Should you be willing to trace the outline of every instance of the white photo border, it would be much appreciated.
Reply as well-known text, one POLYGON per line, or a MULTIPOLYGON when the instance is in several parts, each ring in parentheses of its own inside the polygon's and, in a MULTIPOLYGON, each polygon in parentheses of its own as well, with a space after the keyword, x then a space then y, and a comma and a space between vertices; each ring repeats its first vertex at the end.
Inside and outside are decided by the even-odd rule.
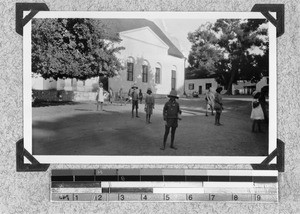
MULTIPOLYGON (((40 163, 59 164, 259 164, 268 156, 114 156, 107 156, 65 155, 33 155, 40 163)), ((94 12, 72 11, 41 11, 36 14, 34 18, 141 18, 150 19, 159 18, 178 19, 182 18, 187 19, 193 19, 201 17, 201 19, 218 19, 222 18, 235 19, 267 19, 259 12, 132 12, 114 12, 100 11, 94 12)), ((23 112, 24 122, 23 126, 24 136, 24 148, 32 155, 32 113, 31 94, 32 90, 31 77, 31 20, 23 28, 23 112)), ((269 44, 269 131, 269 144, 268 155, 277 148, 277 76, 276 41, 276 27, 270 22, 268 22, 269 44)), ((28 13, 28 11, 24 11, 24 15, 28 13)), ((270 163, 276 163, 275 159, 270 163)), ((276 13, 271 14, 276 17, 276 13)))

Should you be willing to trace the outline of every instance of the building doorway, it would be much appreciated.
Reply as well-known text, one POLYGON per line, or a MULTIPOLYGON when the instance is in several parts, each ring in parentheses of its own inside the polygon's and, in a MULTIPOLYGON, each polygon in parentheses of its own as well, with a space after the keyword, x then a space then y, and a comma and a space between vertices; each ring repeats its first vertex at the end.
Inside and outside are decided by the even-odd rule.
POLYGON ((202 86, 199 86, 198 92, 200 96, 201 93, 202 95, 202 86))

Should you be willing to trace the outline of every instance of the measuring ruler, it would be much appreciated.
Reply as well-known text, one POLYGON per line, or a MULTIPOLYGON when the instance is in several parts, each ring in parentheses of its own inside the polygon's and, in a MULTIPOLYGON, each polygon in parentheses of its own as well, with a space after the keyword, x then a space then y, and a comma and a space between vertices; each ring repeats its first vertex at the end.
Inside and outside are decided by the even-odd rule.
POLYGON ((52 170, 50 193, 51 202, 64 202, 89 201, 102 202, 125 201, 159 201, 163 202, 174 201, 190 202, 211 201, 254 202, 278 202, 278 171, 270 170, 202 170, 154 169, 83 169, 78 170, 52 170))

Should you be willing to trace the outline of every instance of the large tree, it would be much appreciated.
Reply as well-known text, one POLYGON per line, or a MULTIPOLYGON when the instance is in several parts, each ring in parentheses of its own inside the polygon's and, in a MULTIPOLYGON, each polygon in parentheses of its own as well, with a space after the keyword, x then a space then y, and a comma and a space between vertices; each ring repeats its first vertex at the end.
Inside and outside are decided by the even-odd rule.
POLYGON ((222 56, 222 51, 217 44, 218 40, 216 35, 212 28, 213 27, 211 23, 209 23, 200 26, 195 32, 188 34, 188 40, 192 43, 191 50, 188 57, 188 61, 189 65, 186 70, 186 78, 188 79, 203 78, 208 77, 214 74, 216 70, 215 62, 219 60, 222 56))
POLYGON ((39 74, 45 79, 50 78, 56 79, 73 78, 84 80, 94 77, 103 76, 111 77, 115 75, 122 67, 120 62, 116 55, 120 50, 125 49, 117 44, 121 41, 121 40, 118 34, 110 29, 101 22, 101 20, 91 19, 33 19, 32 24, 32 73, 39 74))
POLYGON ((220 68, 221 72, 223 68, 223 73, 229 73, 230 78, 226 83, 227 94, 232 94, 232 84, 239 80, 239 79, 244 80, 258 81, 261 77, 263 73, 266 73, 265 69, 266 69, 265 65, 268 64, 268 55, 264 54, 268 51, 268 41, 266 37, 267 31, 266 29, 260 29, 261 24, 265 23, 267 20, 259 19, 244 20, 238 19, 218 19, 214 26, 214 30, 221 35, 218 44, 222 48, 224 48, 227 59, 227 63, 225 66, 220 68), (259 63, 259 59, 262 59, 260 54, 264 55, 264 62, 259 63), (259 54, 255 53, 258 52, 259 54))
MULTIPOLYGON (((197 53, 197 51, 207 51, 202 47, 208 46, 212 47, 208 53, 212 56, 218 56, 216 57, 212 57, 210 72, 212 73, 207 76, 214 76, 217 82, 225 86, 228 94, 231 94, 232 90, 232 84, 239 80, 250 80, 255 82, 260 80, 263 75, 268 75, 268 44, 267 29, 263 25, 267 21, 263 19, 251 19, 247 20, 239 19, 219 19, 207 29, 200 28, 193 33, 194 38, 200 37, 198 40, 203 40, 203 35, 209 33, 215 39, 211 40, 204 40, 204 44, 198 43, 191 39, 192 45, 192 50, 189 57, 203 64, 203 58, 195 57, 193 56, 206 55, 203 53, 197 53), (214 54, 210 54, 211 50, 214 50, 214 54), (197 50, 196 55, 194 50, 197 50)), ((193 69, 197 63, 189 64, 193 69)))

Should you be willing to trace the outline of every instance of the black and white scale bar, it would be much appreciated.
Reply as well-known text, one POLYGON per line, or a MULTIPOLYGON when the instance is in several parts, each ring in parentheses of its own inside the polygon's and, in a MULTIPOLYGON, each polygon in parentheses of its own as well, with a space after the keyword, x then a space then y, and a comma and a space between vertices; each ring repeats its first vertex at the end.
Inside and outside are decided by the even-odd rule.
POLYGON ((77 184, 73 186, 69 185, 52 185, 51 192, 56 193, 123 193, 200 193, 240 193, 245 194, 252 193, 259 194, 263 193, 270 194, 278 194, 278 183, 265 183, 243 182, 103 182, 96 185, 91 185, 87 187, 77 184))
POLYGON ((262 170, 257 171, 253 170, 188 170, 166 169, 168 170, 160 169, 148 169, 150 170, 145 169, 141 170, 137 169, 125 169, 119 170, 115 169, 111 170, 103 169, 105 170, 91 170, 52 170, 51 181, 71 181, 75 182, 82 181, 99 181, 97 182, 106 181, 124 181, 122 182, 131 181, 158 181, 171 182, 175 181, 179 182, 186 181, 186 182, 193 181, 201 181, 228 182, 277 182, 278 171, 262 170))
POLYGON ((256 182, 277 182, 277 177, 273 176, 264 177, 260 176, 205 176, 171 176, 165 175, 167 176, 149 176, 145 177, 135 176, 122 176, 118 177, 114 176, 94 176, 96 177, 88 176, 52 176, 50 181, 100 181, 98 182, 105 181, 158 181, 162 181, 166 182, 175 181, 194 181, 198 182, 205 181, 214 181, 225 182, 223 181, 232 182, 247 182, 251 181, 256 182))
POLYGON ((149 201, 250 201, 273 202, 278 202, 278 171, 262 170, 258 171, 252 170, 202 170, 144 169, 92 169, 90 170, 53 170, 51 178, 51 201, 149 201))

